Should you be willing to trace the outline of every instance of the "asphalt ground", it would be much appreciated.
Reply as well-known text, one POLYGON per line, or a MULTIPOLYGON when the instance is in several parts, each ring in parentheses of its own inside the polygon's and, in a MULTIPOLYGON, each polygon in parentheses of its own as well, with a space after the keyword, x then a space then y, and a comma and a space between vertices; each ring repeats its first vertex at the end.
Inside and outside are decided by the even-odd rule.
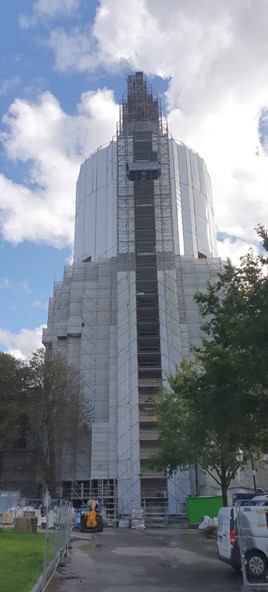
POLYGON ((185 528, 132 530, 128 529, 116 529, 106 528, 103 533, 87 534, 74 533, 71 544, 71 548, 63 566, 60 567, 48 592, 165 592, 240 592, 242 584, 242 575, 236 573, 228 566, 217 560, 216 541, 208 539, 199 531, 185 528))

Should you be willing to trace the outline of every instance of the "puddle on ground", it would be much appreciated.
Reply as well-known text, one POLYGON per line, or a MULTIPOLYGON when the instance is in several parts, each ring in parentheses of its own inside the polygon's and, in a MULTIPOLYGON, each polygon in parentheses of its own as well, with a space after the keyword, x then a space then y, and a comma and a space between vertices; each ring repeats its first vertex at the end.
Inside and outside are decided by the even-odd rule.
POLYGON ((168 547, 171 548, 180 548, 181 546, 180 542, 178 540, 174 539, 171 539, 169 540, 164 544, 168 547))

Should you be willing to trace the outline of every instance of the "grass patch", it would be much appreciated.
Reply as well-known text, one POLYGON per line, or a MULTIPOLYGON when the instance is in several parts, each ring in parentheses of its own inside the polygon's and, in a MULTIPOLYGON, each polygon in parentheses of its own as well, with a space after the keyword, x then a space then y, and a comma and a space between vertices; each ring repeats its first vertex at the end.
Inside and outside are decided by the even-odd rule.
POLYGON ((1 592, 29 592, 38 579, 42 572, 43 565, 44 545, 44 534, 38 533, 20 533, 12 531, 8 531, 0 530, 0 588, 1 592))

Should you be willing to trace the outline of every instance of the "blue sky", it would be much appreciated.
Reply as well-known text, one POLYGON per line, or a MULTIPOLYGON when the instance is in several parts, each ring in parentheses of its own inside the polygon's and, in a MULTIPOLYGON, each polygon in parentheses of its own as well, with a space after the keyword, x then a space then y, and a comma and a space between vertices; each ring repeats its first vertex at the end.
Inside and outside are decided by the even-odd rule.
POLYGON ((0 349, 25 357, 40 345, 42 326, 46 323, 48 298, 53 294, 53 282, 62 278, 64 266, 71 262, 74 220, 75 186, 80 163, 100 145, 108 142, 114 133, 118 114, 118 103, 125 88, 126 75, 133 70, 143 69, 156 91, 160 94, 171 132, 176 139, 184 142, 204 157, 212 179, 216 219, 219 235, 219 253, 237 260, 255 240, 254 227, 260 222, 267 226, 268 202, 267 197, 268 175, 267 159, 268 67, 268 6, 266 0, 259 0, 257 12, 255 0, 223 0, 220 4, 207 0, 130 0, 61 0, 13 0, 2 5, 0 24, 0 246, 0 349))

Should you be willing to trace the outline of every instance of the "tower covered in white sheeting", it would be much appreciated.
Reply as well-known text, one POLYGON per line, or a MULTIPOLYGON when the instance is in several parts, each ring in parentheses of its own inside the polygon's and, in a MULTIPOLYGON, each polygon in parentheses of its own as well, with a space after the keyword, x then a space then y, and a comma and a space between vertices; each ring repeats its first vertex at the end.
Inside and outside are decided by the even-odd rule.
POLYGON ((78 368, 88 399, 94 408, 94 422, 87 449, 69 451, 62 459, 62 480, 65 493, 93 487, 109 493, 120 516, 128 516, 133 508, 140 507, 142 503, 155 508, 157 500, 164 500, 169 514, 178 514, 188 493, 194 493, 188 472, 179 471, 174 478, 167 480, 165 474, 148 470, 146 460, 157 451, 156 408, 161 387, 183 357, 189 357, 190 346, 200 344, 200 317, 193 299, 195 293, 219 272, 220 261, 217 257, 215 228, 210 179, 203 159, 185 145, 179 144, 169 135, 166 123, 162 116, 158 98, 149 87, 142 71, 128 77, 127 94, 122 101, 116 139, 106 147, 98 150, 82 164, 77 183, 74 252, 74 264, 65 269, 63 281, 55 283, 54 294, 49 305, 48 323, 43 335, 43 343, 61 352, 64 357, 78 368))

